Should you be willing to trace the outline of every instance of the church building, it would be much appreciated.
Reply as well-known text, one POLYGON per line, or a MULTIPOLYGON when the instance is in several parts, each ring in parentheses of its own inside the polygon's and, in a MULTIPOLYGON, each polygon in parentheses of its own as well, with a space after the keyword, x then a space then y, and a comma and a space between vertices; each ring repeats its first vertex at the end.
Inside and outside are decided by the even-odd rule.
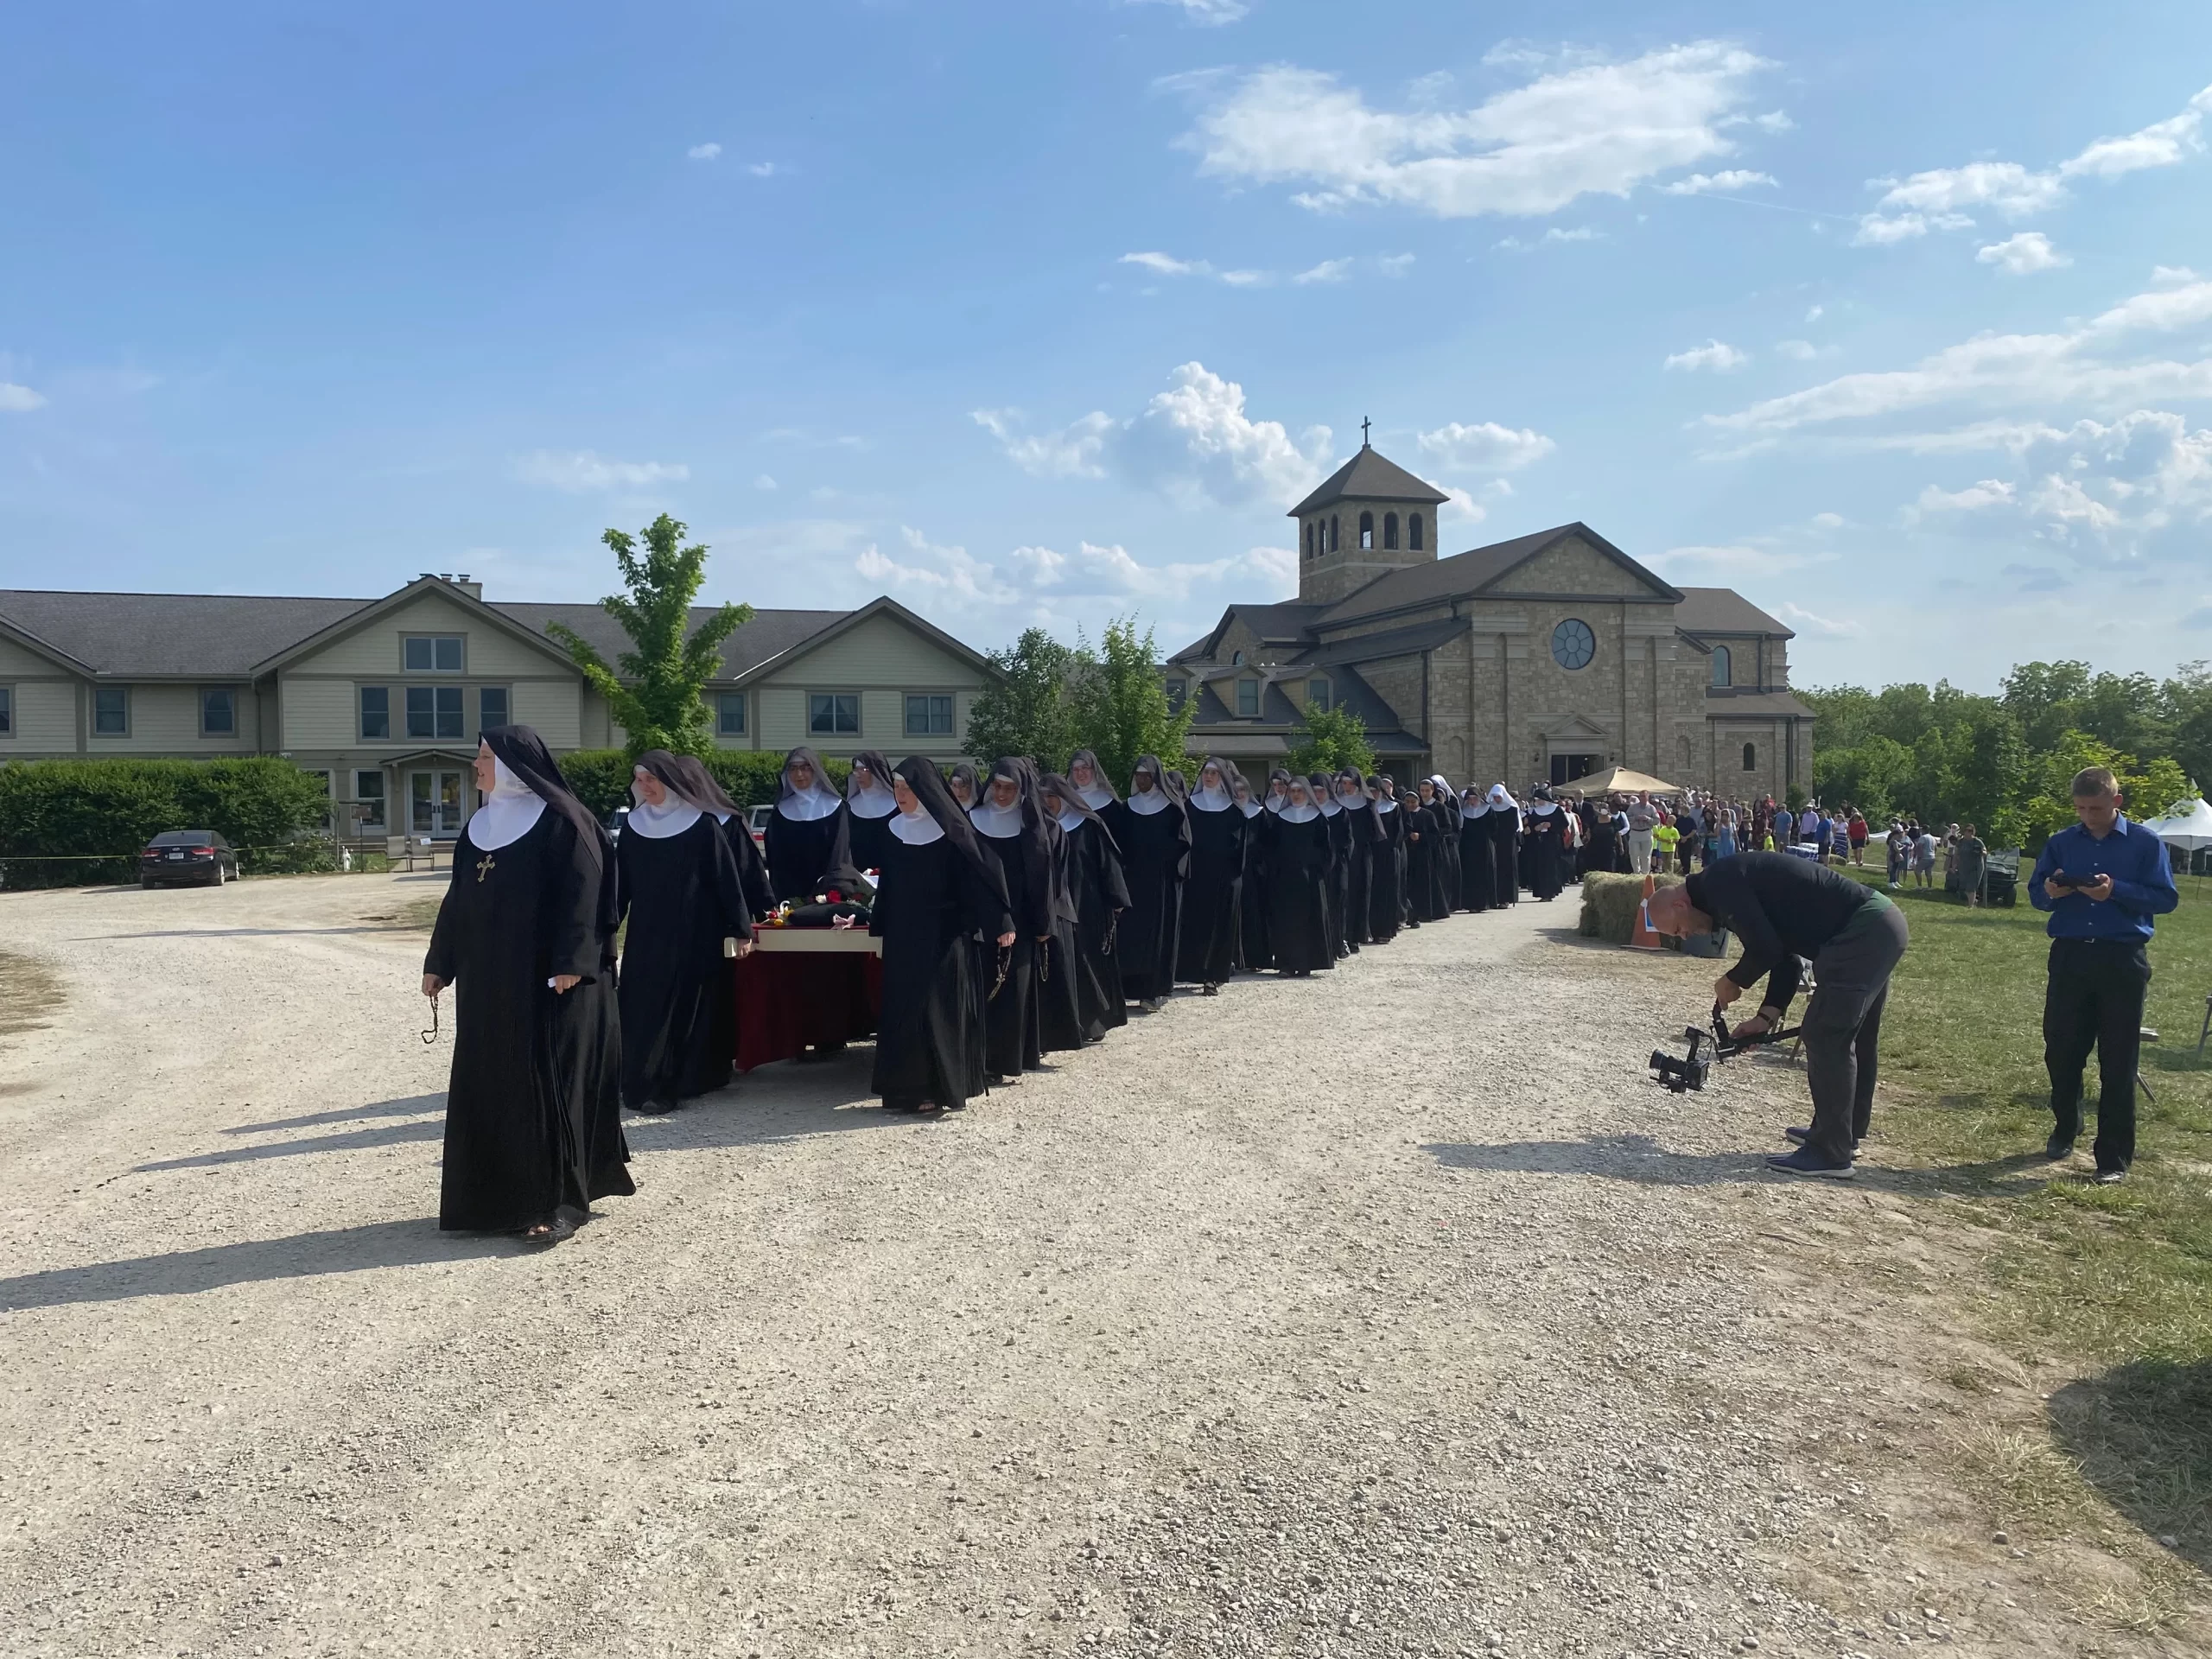
POLYGON ((1297 745, 1306 709, 1346 708, 1359 715, 1381 766, 1400 781, 1440 771, 1458 785, 1504 782, 1518 794, 1539 780, 1561 785, 1617 763, 1679 785, 1745 798, 1810 786, 1813 712, 1788 690, 1788 628, 1730 588, 1675 588, 1579 521, 1440 558, 1436 512, 1449 498, 1364 444, 1357 454, 1290 512, 1298 524, 1300 586, 1295 601, 1230 606, 1209 634, 1173 655, 1165 666, 1171 696, 1198 699, 1190 749, 1228 757, 1262 779, 1297 745))

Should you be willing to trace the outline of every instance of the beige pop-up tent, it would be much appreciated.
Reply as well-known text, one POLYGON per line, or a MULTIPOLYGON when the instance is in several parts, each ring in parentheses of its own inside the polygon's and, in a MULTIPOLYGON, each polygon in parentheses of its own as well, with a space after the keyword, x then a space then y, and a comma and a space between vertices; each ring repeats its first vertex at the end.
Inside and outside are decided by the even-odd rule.
POLYGON ((1555 787, 1555 793, 1576 790, 1587 796, 1616 793, 1647 793, 1657 796, 1676 796, 1685 791, 1680 787, 1624 766, 1616 765, 1585 777, 1571 779, 1555 787))

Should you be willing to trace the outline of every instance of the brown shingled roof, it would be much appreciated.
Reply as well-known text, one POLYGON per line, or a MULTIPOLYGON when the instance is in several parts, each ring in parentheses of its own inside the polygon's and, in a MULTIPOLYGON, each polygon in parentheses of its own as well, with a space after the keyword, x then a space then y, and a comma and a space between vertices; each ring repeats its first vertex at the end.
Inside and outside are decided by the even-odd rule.
POLYGON ((1343 499, 1368 499, 1441 504, 1451 498, 1365 445, 1286 516, 1299 517, 1343 499))
POLYGON ((1757 607, 1733 589, 1722 588, 1683 588, 1675 617, 1678 629, 1691 634, 1762 634, 1785 639, 1794 638, 1793 630, 1757 607))

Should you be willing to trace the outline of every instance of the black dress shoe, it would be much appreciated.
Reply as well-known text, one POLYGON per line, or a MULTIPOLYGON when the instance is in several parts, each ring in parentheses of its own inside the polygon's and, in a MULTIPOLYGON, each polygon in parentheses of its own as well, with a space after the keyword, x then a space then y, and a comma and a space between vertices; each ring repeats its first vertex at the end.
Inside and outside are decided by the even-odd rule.
POLYGON ((2055 1134, 2046 1141, 2045 1154, 2047 1160, 2054 1162, 2062 1161, 2071 1156, 2075 1148, 2075 1138, 2055 1134))

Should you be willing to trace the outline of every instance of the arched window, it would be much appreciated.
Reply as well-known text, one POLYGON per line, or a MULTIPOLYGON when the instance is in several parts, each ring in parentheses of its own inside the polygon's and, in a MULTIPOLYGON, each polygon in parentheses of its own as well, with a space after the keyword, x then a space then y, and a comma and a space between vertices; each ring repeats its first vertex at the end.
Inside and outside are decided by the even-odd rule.
POLYGON ((1338 550, 1340 545, 1340 522, 1336 515, 1332 515, 1329 524, 1328 545, 1331 551, 1338 550))
POLYGON ((1755 772, 1757 768, 1757 751, 1755 743, 1746 742, 1742 747, 1742 770, 1747 772, 1755 772))
POLYGON ((1303 528, 1303 555, 1309 559, 1314 556, 1316 537, 1314 523, 1308 521, 1303 528))
POLYGON ((1244 661, 1243 653, 1240 650, 1232 652, 1231 666, 1241 666, 1244 661))
POLYGON ((1423 549, 1423 527, 1422 516, 1416 512, 1408 515, 1408 548, 1418 551, 1423 549))
POLYGON ((1358 528, 1358 546, 1363 549, 1372 549, 1374 545, 1374 522, 1371 512, 1363 512, 1359 515, 1358 528))
POLYGON ((1398 544, 1398 520, 1395 513, 1386 513, 1383 523, 1383 545, 1385 549, 1395 549, 1398 544))
POLYGON ((1711 684, 1714 687, 1724 688, 1732 686, 1732 657, 1728 647, 1724 646, 1715 646, 1712 655, 1711 670, 1711 684))

